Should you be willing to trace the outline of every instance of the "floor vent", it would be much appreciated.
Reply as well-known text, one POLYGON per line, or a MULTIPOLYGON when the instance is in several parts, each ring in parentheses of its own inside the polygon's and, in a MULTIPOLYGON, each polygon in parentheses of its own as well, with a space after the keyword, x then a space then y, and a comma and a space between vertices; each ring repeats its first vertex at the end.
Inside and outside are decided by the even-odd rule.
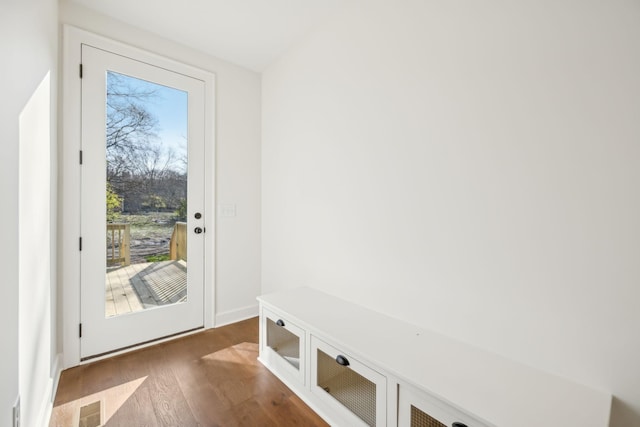
POLYGON ((102 426, 101 417, 101 401, 96 401, 80 408, 80 413, 78 427, 98 427, 102 426))

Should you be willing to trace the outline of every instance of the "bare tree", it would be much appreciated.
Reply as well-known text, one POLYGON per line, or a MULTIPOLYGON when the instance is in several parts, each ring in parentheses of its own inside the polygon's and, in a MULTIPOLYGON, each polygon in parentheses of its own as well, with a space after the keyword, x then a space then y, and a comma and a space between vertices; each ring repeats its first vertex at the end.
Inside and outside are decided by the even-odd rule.
POLYGON ((154 101, 157 96, 156 92, 143 85, 130 84, 131 78, 109 71, 107 78, 107 108, 106 129, 107 181, 113 190, 124 200, 126 210, 138 210, 144 207, 144 200, 151 198, 155 200, 162 199, 163 203, 169 207, 177 207, 182 199, 186 198, 186 167, 182 164, 186 159, 178 158, 174 151, 165 147, 159 137, 159 124, 157 119, 152 115, 147 107, 148 103, 154 101))
POLYGON ((112 173, 117 174, 127 171, 131 172, 132 162, 147 149, 152 140, 157 137, 156 129, 158 122, 144 106, 156 95, 154 91, 144 90, 130 84, 125 76, 110 71, 107 76, 107 103, 106 138, 107 160, 112 173))

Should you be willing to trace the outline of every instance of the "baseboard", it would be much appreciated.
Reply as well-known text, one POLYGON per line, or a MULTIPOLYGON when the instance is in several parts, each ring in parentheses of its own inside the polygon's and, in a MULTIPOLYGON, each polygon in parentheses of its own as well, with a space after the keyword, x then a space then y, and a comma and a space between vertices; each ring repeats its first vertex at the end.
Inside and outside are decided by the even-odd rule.
POLYGON ((216 314, 215 319, 215 323, 214 327, 218 327, 226 325, 248 319, 254 317, 258 316, 259 313, 258 304, 224 312, 216 314))
POLYGON ((54 361, 52 369, 52 377, 53 379, 51 391, 51 395, 50 399, 52 404, 53 404, 57 390, 62 370, 63 370, 62 365, 63 357, 62 353, 58 353, 54 361))
POLYGON ((51 416, 56 393, 62 369, 62 354, 58 353, 55 358, 51 368, 49 381, 47 382, 47 386, 36 421, 36 426, 48 426, 51 416))

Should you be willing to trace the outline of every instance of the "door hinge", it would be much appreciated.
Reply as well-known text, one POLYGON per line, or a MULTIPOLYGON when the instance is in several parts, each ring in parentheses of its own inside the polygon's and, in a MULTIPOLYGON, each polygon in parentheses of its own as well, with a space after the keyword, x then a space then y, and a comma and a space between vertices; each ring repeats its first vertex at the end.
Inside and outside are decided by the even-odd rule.
POLYGON ((81 339, 82 335, 82 323, 80 323, 79 326, 79 336, 81 339))
POLYGON ((83 163, 83 152, 81 149, 79 152, 79 164, 82 165, 83 163))
POLYGON ((79 240, 79 250, 82 251, 82 237, 80 237, 79 240))
POLYGON ((83 76, 83 64, 79 64, 79 76, 82 80, 83 76))

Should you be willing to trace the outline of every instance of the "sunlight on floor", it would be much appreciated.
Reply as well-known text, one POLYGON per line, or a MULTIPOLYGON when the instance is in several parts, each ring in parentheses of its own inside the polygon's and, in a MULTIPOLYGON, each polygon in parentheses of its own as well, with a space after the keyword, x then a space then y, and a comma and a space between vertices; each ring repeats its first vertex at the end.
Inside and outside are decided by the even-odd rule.
POLYGON ((50 427, 65 427, 78 426, 80 421, 80 408, 93 403, 97 401, 101 401, 102 413, 102 425, 106 425, 107 423, 126 401, 131 397, 147 378, 146 376, 128 382, 63 404, 55 407, 56 417, 57 421, 55 425, 50 425, 50 427))

